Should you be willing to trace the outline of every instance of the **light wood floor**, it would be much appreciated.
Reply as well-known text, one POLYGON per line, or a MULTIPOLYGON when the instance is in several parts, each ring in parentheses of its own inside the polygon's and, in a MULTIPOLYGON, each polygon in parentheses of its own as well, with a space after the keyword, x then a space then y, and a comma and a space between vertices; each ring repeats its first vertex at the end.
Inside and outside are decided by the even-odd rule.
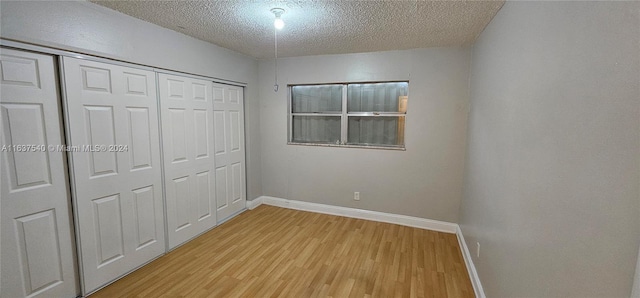
POLYGON ((244 213, 149 264, 94 294, 89 298, 131 296, 148 297, 168 296, 197 297, 393 297, 475 297, 455 235, 384 223, 286 209, 263 205, 255 209, 244 213))

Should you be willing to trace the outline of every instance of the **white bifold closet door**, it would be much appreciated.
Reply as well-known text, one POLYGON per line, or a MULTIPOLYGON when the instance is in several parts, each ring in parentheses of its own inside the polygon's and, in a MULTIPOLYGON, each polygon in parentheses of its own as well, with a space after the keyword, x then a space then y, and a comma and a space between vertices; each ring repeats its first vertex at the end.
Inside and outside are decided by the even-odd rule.
POLYGON ((213 123, 212 83, 208 81, 173 75, 159 74, 159 90, 160 94, 165 178, 165 188, 167 215, 168 238, 169 248, 173 248, 180 244, 185 242, 216 225, 214 175, 214 162, 212 151, 214 147, 213 123))
POLYGON ((246 201, 245 158, 244 129, 243 88, 235 86, 220 84, 213 84, 213 95, 215 142, 215 173, 216 203, 217 217, 220 222, 227 219, 245 208, 246 201))
POLYGON ((93 291, 120 276, 140 266, 165 252, 164 231, 164 209, 162 197, 161 167, 155 73, 151 71, 64 57, 64 69, 70 142, 73 147, 72 159, 77 223, 79 236, 83 281, 85 294, 93 291))
POLYGON ((0 166, 1 194, 1 276, 0 291, 2 297, 74 297, 79 293, 78 288, 70 207, 70 200, 62 128, 58 83, 53 57, 2 48, 0 52, 1 80, 0 104, 1 108, 0 166))

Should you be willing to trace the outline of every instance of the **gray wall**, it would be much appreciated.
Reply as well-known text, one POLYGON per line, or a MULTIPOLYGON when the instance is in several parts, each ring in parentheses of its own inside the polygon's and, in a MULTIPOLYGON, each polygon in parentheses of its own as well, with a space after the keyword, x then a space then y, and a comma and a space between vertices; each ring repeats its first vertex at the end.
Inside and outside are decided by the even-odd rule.
POLYGON ((260 121, 257 86, 257 61, 252 58, 131 17, 89 2, 61 1, 1 1, 0 6, 0 34, 2 38, 94 55, 108 58, 173 70, 247 83, 245 98, 248 200, 262 195, 260 177, 261 172, 259 122, 260 121))
POLYGON ((636 266, 636 270, 635 275, 633 286, 632 293, 631 297, 636 298, 640 298, 640 251, 638 257, 638 258, 636 266))
POLYGON ((476 241, 480 242, 480 257, 473 259, 488 297, 630 297, 640 237, 640 2, 507 2, 481 35, 473 49, 467 158, 460 224, 469 248, 475 253, 476 241))
POLYGON ((273 92, 274 60, 261 61, 259 65, 259 87, 261 111, 262 163, 263 191, 265 195, 297 200, 400 214, 453 222, 457 221, 462 188, 468 96, 468 78, 471 51, 467 48, 432 48, 417 50, 338 55, 313 56, 279 59, 279 79, 282 91, 273 92), (410 80, 408 110, 406 124, 406 151, 320 147, 287 145, 287 95, 286 84, 294 84, 385 80, 410 80), (361 201, 353 201, 353 191, 360 191, 361 201))

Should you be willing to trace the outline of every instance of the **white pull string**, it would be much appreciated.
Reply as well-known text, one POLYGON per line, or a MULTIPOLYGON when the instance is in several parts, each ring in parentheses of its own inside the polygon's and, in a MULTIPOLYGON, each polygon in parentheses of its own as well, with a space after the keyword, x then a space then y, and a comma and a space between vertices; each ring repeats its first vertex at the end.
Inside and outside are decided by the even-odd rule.
POLYGON ((274 88, 274 92, 278 92, 279 87, 278 84, 278 79, 277 75, 278 71, 278 47, 277 42, 278 44, 277 33, 277 28, 274 28, 275 49, 275 70, 274 74, 275 80, 274 88))

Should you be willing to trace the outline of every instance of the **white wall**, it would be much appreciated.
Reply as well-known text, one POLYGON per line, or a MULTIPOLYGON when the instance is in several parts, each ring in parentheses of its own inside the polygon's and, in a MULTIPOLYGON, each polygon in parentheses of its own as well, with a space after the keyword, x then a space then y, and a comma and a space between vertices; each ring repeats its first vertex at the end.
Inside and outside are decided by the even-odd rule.
POLYGON ((262 171, 263 191, 265 195, 304 201, 408 215, 452 222, 457 222, 463 175, 470 55, 469 48, 433 48, 416 50, 337 55, 313 56, 279 59, 279 82, 282 90, 277 93, 273 92, 274 60, 261 61, 259 66, 262 148, 262 171), (320 147, 287 145, 287 84, 371 81, 410 80, 408 110, 406 124, 406 151, 320 147), (361 201, 353 201, 353 191, 360 191, 361 201))
POLYGON ((245 96, 248 199, 252 199, 261 195, 260 171, 260 153, 259 116, 257 84, 257 61, 252 58, 190 37, 117 12, 89 2, 65 1, 0 1, 0 34, 2 38, 67 50, 156 67, 246 83, 245 96))
POLYGON ((630 297, 640 241, 640 58, 640 2, 553 2, 507 2, 481 35, 473 49, 468 143, 464 198, 462 203, 460 223, 469 247, 475 249, 478 240, 481 247, 480 257, 473 259, 488 297, 630 297))

